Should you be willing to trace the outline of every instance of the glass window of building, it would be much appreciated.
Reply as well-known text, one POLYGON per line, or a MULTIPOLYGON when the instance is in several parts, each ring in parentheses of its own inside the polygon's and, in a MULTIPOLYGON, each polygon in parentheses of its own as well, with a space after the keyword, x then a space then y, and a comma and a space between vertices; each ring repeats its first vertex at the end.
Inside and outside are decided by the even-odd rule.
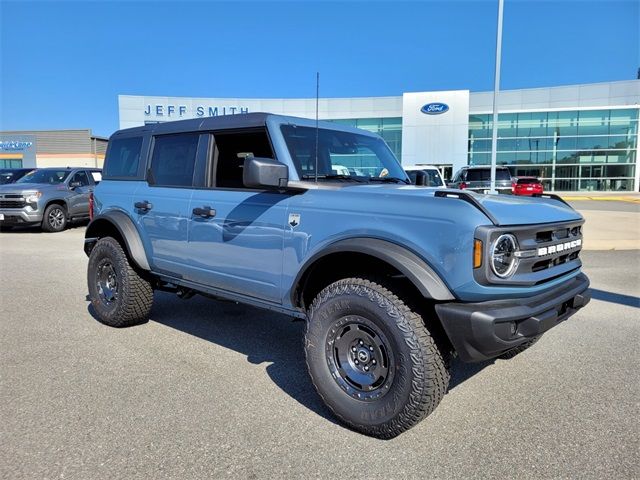
MULTIPOLYGON (((531 175, 540 176, 546 190, 633 190, 638 143, 638 108, 567 111, 506 113, 499 115, 497 156, 497 164, 508 166, 514 175, 531 175)), ((489 114, 474 114, 469 116, 468 163, 472 165, 490 164, 491 155, 491 127, 489 114)))

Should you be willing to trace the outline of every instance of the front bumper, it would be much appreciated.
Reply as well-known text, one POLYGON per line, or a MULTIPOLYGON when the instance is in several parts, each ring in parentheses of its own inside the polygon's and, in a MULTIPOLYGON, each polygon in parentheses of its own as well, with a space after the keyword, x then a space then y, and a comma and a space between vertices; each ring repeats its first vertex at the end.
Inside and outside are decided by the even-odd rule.
POLYGON ((38 210, 14 209, 0 209, 0 218, 4 217, 4 219, 0 221, 0 225, 22 225, 38 223, 42 223, 42 212, 38 210))
POLYGON ((589 281, 585 274, 579 274, 564 285, 551 291, 530 298, 492 301, 476 303, 444 303, 435 305, 436 311, 453 346, 461 359, 466 362, 476 362, 496 357, 505 352, 534 338, 567 319, 590 301, 589 281))

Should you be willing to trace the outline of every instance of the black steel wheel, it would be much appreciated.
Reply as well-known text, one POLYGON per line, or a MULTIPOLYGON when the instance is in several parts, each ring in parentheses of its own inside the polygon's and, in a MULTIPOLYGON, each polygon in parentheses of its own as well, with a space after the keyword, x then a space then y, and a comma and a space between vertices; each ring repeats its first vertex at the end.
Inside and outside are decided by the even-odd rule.
POLYGON ((142 277, 140 273, 134 269, 118 241, 111 237, 107 237, 99 240, 92 250, 89 259, 87 275, 89 294, 92 306, 98 318, 101 322, 114 327, 125 327, 147 322, 152 305, 153 299, 153 290, 149 281, 142 277))
POLYGON ((107 307, 115 307, 118 296, 118 282, 117 275, 111 260, 107 258, 103 258, 97 266, 96 273, 97 278, 96 280, 98 292, 102 303, 107 307))
POLYGON ((59 232, 64 230, 67 224, 67 213, 64 206, 57 204, 51 204, 44 211, 42 223, 42 229, 49 232, 59 232))
POLYGON ((354 398, 365 401, 370 401, 379 398, 388 392, 393 381, 395 362, 393 351, 387 338, 375 323, 362 316, 355 315, 345 317, 337 322, 329 332, 325 343, 326 359, 332 375, 338 384, 346 393, 354 398))
POLYGON ((444 353, 440 351, 420 316, 380 281, 358 278, 348 278, 329 285, 318 294, 309 309, 305 341, 305 349, 307 364, 312 381, 322 399, 338 418, 351 428, 378 438, 392 438, 413 427, 434 410, 446 392, 449 382, 449 373, 444 353))

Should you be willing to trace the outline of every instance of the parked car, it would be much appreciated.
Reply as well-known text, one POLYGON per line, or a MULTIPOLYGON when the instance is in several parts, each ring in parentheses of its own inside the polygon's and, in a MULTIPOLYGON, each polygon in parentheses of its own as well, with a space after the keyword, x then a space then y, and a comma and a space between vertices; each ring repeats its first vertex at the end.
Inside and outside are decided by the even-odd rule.
MULTIPOLYGON (((473 191, 479 193, 489 193, 491 185, 491 168, 488 166, 464 166, 454 176, 448 186, 450 188, 473 191)), ((512 194, 511 175, 507 167, 500 166, 496 168, 496 190, 501 194, 512 194)))
POLYGON ((0 169, 0 185, 8 184, 10 183, 14 183, 25 175, 29 172, 33 170, 32 168, 20 168, 16 169, 0 169))
POLYGON ((534 194, 543 194, 543 187, 542 183, 540 179, 536 177, 514 177, 512 181, 512 191, 514 195, 530 196, 534 194))
POLYGON ((349 427, 375 437, 390 438, 406 431, 432 412, 446 393, 450 381, 449 358, 455 353, 464 361, 480 361, 496 357, 509 358, 531 346, 546 331, 569 317, 589 302, 588 280, 581 270, 582 216, 557 197, 531 198, 480 196, 465 192, 411 186, 399 162, 379 135, 338 124, 260 113, 162 123, 118 131, 110 138, 102 180, 94 192, 93 219, 84 233, 89 297, 98 320, 116 328, 147 322, 156 290, 174 292, 184 299, 197 294, 249 304, 306 320, 304 348, 310 377, 325 404, 349 427), (335 173, 334 165, 344 165, 345 155, 366 156, 369 175, 353 177, 335 173))
POLYGON ((31 225, 41 225, 42 229, 49 232, 58 232, 64 230, 69 221, 89 219, 89 196, 100 179, 100 170, 87 168, 68 168, 40 168, 34 169, 12 184, 0 185, 0 228, 7 230, 14 226, 31 225))
POLYGON ((439 170, 435 166, 423 165, 416 165, 412 166, 405 166, 403 167, 409 178, 412 184, 430 187, 446 188, 446 185, 440 174, 439 170))

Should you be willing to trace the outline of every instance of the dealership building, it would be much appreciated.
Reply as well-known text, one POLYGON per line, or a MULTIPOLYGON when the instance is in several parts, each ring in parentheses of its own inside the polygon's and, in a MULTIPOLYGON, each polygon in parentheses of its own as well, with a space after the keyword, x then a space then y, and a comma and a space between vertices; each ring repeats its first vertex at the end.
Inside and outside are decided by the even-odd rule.
POLYGON ((93 135, 90 129, 74 130, 15 131, 0 131, 0 169, 5 168, 65 167, 102 167, 106 150, 108 139, 93 135))
MULTIPOLYGON (((499 111, 497 157, 498 164, 508 166, 513 176, 539 176, 547 191, 638 191, 640 169, 638 157, 640 101, 640 80, 501 91, 498 100, 499 111)), ((403 165, 429 164, 438 166, 448 179, 458 169, 466 165, 489 165, 491 158, 492 113, 493 92, 471 92, 467 90, 410 92, 388 97, 320 98, 318 118, 354 126, 381 134, 403 165)), ((316 99, 197 98, 119 95, 120 129, 174 120, 254 112, 266 112, 310 118, 316 118, 316 99)))

